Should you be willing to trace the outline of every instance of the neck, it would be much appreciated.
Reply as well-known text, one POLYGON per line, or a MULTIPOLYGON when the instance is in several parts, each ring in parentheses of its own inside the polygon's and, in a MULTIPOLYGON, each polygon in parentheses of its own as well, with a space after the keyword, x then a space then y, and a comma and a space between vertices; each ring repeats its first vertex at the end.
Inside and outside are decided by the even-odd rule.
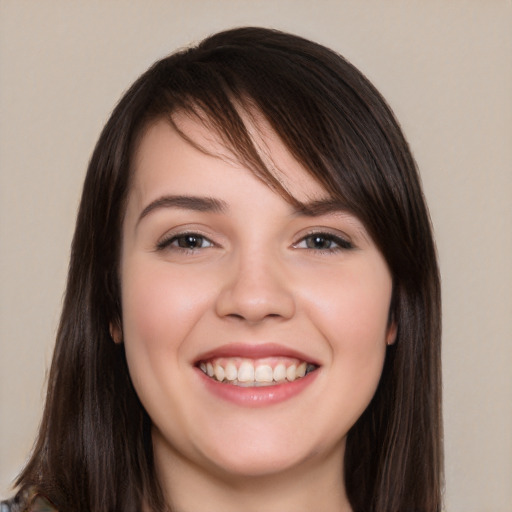
POLYGON ((324 512, 352 512, 346 495, 343 476, 343 465, 338 450, 330 460, 315 461, 314 457, 291 469, 259 476, 233 475, 216 468, 205 469, 182 457, 174 451, 165 453, 161 450, 155 450, 155 460, 157 472, 166 500, 172 512, 196 512, 200 510, 206 512, 259 512, 309 512, 314 509, 324 512))

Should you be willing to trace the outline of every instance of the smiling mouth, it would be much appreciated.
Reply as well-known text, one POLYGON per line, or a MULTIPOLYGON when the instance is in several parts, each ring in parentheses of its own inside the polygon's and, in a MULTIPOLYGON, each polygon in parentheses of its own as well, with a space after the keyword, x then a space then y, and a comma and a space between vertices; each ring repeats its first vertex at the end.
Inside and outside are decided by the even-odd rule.
POLYGON ((281 357, 275 357, 260 359, 254 359, 235 357, 223 357, 200 361, 197 366, 205 375, 218 382, 241 387, 252 387, 273 386, 301 379, 318 368, 318 366, 295 358, 281 357))

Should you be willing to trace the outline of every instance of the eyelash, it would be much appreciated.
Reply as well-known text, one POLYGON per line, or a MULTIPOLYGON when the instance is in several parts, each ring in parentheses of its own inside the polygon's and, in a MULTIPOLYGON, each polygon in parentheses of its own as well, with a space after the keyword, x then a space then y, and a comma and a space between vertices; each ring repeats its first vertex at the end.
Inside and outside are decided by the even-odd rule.
MULTIPOLYGON (((349 250, 354 248, 353 244, 344 238, 331 233, 319 232, 312 232, 300 239, 300 240, 292 246, 297 249, 311 249, 320 252, 330 253, 345 250, 349 250), (328 243, 329 247, 314 247, 315 242, 322 244, 328 243), (304 242, 306 243, 306 247, 299 247, 304 242), (335 247, 330 246, 335 243, 335 247), (310 246, 307 242, 311 242, 310 246)), ((194 252, 198 250, 214 247, 214 243, 206 237, 196 232, 187 232, 171 236, 160 241, 157 245, 157 250, 159 251, 170 248, 177 250, 189 252, 194 252), (180 245, 180 241, 187 243, 187 237, 192 244, 194 240, 198 241, 201 245, 205 242, 209 245, 205 247, 189 247, 180 245)))
POLYGON ((311 249, 320 252, 330 253, 345 250, 349 250, 354 248, 353 244, 349 241, 342 237, 328 232, 312 232, 300 239, 298 243, 294 244, 293 248, 304 249, 311 249), (335 247, 321 247, 307 246, 308 241, 315 241, 320 241, 327 242, 330 244, 335 244, 335 247), (306 242, 306 247, 299 247, 300 243, 306 242))
POLYGON ((210 240, 206 237, 198 233, 194 232, 186 232, 171 236, 160 241, 157 245, 157 250, 159 251, 171 248, 174 250, 178 250, 188 252, 194 252, 198 250, 213 247, 215 244, 210 240), (190 240, 194 239, 203 242, 207 242, 209 245, 206 247, 188 247, 179 245, 180 241, 184 241, 188 238, 190 240), (177 242, 176 246, 173 244, 177 242))

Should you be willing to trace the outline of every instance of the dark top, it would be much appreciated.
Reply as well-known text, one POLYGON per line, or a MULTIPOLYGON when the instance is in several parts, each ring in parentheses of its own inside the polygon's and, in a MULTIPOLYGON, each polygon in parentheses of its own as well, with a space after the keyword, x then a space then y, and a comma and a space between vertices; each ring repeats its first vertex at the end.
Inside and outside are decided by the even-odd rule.
POLYGON ((0 512, 58 512, 48 499, 43 496, 31 492, 27 492, 10 500, 0 502, 0 512))

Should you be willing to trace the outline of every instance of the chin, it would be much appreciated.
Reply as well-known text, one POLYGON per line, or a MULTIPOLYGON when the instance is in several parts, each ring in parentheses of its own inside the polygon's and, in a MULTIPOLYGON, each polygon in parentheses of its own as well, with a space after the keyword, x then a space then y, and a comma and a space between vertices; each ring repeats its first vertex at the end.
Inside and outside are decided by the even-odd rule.
POLYGON ((236 479, 255 478, 262 478, 299 470, 306 462, 309 457, 297 454, 283 453, 279 454, 262 452, 254 453, 246 450, 243 452, 238 452, 235 457, 226 458, 215 461, 218 471, 228 477, 236 479))
POLYGON ((300 439, 296 432, 284 431, 273 432, 266 430, 264 437, 256 432, 246 433, 242 436, 236 434, 229 436, 229 442, 225 437, 209 449, 202 453, 220 472, 233 477, 257 477, 274 476, 291 472, 296 472, 309 467, 316 462, 323 461, 336 452, 336 456, 342 457, 344 442, 339 443, 336 447, 325 445, 321 439, 311 440, 300 439))

